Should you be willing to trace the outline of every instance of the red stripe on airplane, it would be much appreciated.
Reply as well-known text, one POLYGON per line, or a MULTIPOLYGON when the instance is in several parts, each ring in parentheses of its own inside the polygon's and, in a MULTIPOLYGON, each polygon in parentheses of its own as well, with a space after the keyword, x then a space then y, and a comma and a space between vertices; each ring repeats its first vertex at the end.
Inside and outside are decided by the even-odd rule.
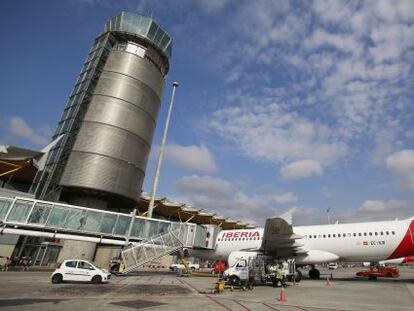
POLYGON ((404 258, 402 262, 402 264, 412 262, 414 261, 414 256, 408 256, 404 258))
POLYGON ((394 251, 387 259, 391 259, 405 257, 414 255, 414 220, 412 220, 406 233, 404 237, 398 246, 394 251))

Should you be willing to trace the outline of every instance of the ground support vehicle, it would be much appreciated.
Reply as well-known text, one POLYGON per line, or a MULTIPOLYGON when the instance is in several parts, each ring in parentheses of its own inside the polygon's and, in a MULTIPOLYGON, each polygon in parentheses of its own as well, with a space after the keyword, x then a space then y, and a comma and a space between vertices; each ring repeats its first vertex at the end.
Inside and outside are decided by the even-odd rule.
POLYGON ((229 268, 223 273, 223 277, 230 286, 243 286, 250 287, 261 284, 277 286, 284 286, 288 282, 299 282, 301 278, 301 273, 295 269, 295 263, 293 259, 285 260, 286 261, 273 262, 271 258, 263 255, 258 255, 238 260, 233 266, 229 268))
POLYGON ((371 280, 375 280, 379 277, 398 277, 400 276, 400 272, 398 268, 394 267, 377 266, 377 267, 373 266, 368 270, 360 271, 356 273, 357 276, 366 277, 367 277, 371 280))
POLYGON ((60 264, 58 264, 57 268, 52 274, 51 278, 51 282, 55 284, 68 281, 83 282, 91 282, 97 284, 107 282, 110 278, 110 273, 107 269, 99 268, 89 261, 77 259, 69 259, 64 261, 60 264))

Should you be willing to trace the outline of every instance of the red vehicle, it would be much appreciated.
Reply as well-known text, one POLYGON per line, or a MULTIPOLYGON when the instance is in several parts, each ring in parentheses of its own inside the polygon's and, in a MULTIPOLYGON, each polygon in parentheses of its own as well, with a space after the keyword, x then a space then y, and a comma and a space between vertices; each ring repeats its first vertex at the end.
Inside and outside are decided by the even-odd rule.
POLYGON ((380 266, 378 267, 372 267, 368 270, 362 271, 356 273, 357 276, 366 277, 367 277, 371 280, 375 280, 379 277, 398 277, 400 276, 400 272, 398 268, 394 267, 386 267, 380 266))

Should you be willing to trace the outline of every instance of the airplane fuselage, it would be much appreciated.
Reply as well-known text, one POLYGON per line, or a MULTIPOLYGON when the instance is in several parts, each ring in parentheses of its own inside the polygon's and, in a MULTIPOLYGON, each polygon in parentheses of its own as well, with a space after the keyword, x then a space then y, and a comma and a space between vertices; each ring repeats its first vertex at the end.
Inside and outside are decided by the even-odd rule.
MULTIPOLYGON (((316 250, 336 255, 340 261, 377 261, 414 255, 414 218, 404 220, 343 224, 304 226, 293 227, 294 234, 302 236, 302 238, 297 240, 301 250, 311 252, 316 250)), ((215 249, 211 251, 197 250, 190 250, 190 255, 197 257, 214 260, 218 259, 227 260, 231 252, 245 250, 259 250, 263 239, 263 228, 256 229, 236 230, 224 230, 220 232, 216 240, 215 249)), ((298 256, 296 261, 299 265, 302 263, 307 264, 310 262, 304 257, 298 256)), ((336 261, 326 257, 327 260, 315 259, 316 263, 321 262, 336 261)))

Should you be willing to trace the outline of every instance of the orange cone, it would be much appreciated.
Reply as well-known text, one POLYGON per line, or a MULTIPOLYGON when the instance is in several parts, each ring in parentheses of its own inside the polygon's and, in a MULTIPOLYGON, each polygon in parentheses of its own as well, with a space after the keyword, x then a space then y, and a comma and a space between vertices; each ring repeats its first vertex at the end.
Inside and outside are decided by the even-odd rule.
POLYGON ((279 299, 278 300, 282 302, 288 301, 286 299, 285 289, 282 285, 281 290, 279 295, 279 299))
POLYGON ((326 281, 326 286, 330 286, 330 280, 329 276, 327 276, 326 281))

